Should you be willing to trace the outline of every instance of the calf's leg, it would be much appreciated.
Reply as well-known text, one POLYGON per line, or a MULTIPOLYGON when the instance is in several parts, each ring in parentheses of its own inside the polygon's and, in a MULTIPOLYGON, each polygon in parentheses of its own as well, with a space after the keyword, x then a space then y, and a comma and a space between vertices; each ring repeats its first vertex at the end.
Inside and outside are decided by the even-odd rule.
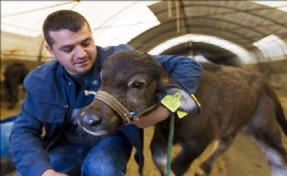
POLYGON ((280 135, 280 130, 277 128, 270 131, 256 129, 256 133, 255 131, 251 134, 255 140, 267 157, 268 163, 270 165, 272 173, 273 176, 286 176, 287 174, 287 155, 286 151, 283 146, 280 135))
POLYGON ((172 162, 172 169, 176 176, 181 176, 185 174, 189 168, 191 164, 197 157, 201 155, 204 150, 205 150, 209 143, 209 142, 197 139, 192 139, 194 140, 189 140, 181 144, 181 149, 180 153, 176 156, 172 162))
POLYGON ((209 175, 211 171, 214 164, 219 156, 223 154, 231 145, 234 139, 234 137, 230 136, 228 137, 223 137, 218 140, 216 140, 214 145, 215 145, 213 150, 211 154, 202 162, 200 166, 197 170, 196 172, 196 176, 205 176, 209 175))
POLYGON ((18 87, 16 86, 17 87, 13 87, 15 88, 11 90, 11 100, 10 104, 8 108, 11 109, 13 109, 15 106, 18 100, 18 87))
POLYGON ((150 147, 154 164, 155 164, 159 171, 161 175, 161 176, 165 176, 167 173, 167 166, 166 168, 167 162, 167 143, 168 139, 159 129, 155 128, 153 137, 151 143, 150 147))
POLYGON ((287 153, 282 143, 281 136, 281 131, 280 131, 277 119, 281 117, 281 123, 287 124, 281 107, 276 98, 273 94, 264 94, 260 96, 260 101, 259 101, 255 112, 252 119, 248 125, 246 132, 253 137, 265 154, 272 171, 272 176, 287 176, 287 153))

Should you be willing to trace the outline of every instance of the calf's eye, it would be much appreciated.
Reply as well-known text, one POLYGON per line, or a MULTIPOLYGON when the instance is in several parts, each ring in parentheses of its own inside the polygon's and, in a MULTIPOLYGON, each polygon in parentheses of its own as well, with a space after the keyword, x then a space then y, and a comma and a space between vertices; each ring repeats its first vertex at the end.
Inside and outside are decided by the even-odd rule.
POLYGON ((145 84, 144 82, 134 82, 133 84, 132 82, 131 88, 141 89, 144 88, 145 84))

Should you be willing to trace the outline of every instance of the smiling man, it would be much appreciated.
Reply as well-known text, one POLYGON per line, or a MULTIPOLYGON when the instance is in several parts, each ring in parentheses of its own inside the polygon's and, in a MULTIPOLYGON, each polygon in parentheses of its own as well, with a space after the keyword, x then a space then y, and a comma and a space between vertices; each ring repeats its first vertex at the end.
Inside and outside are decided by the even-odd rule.
MULTIPOLYGON (((134 124, 126 125, 114 133, 106 136, 96 137, 90 135, 82 131, 79 131, 75 120, 82 108, 91 103, 94 98, 93 95, 85 96, 84 91, 87 90, 97 91, 101 85, 100 74, 103 63, 107 57, 115 53, 125 50, 132 50, 133 48, 128 45, 113 46, 104 48, 96 45, 92 37, 92 33, 89 24, 83 16, 76 12, 68 10, 60 10, 49 15, 45 20, 43 27, 44 36, 47 43, 47 49, 55 59, 40 66, 29 73, 24 82, 24 86, 27 92, 21 111, 12 129, 10 145, 12 159, 16 166, 18 171, 17 175, 40 176, 44 176, 89 175, 106 176, 125 175, 126 171, 126 165, 130 157, 133 145, 137 150, 136 157, 140 166, 142 166, 142 143, 141 128, 151 126, 160 121, 169 117, 169 110, 161 106, 134 124), (43 128, 45 133, 41 132, 43 128)), ((199 85, 202 69, 200 65, 188 57, 182 56, 155 56, 169 73, 172 79, 190 93, 194 93, 199 85)))

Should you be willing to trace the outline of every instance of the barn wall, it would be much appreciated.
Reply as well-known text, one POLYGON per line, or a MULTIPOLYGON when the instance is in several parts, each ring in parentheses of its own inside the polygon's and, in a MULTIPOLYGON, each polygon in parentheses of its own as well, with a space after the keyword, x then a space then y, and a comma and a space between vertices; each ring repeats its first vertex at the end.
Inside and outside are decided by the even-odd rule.
POLYGON ((40 50, 41 52, 41 56, 43 56, 42 60, 46 60, 50 58, 50 54, 44 49, 42 49, 43 47, 43 38, 42 36, 36 37, 32 37, 15 34, 7 32, 1 31, 1 60, 21 59, 24 60, 34 60, 34 61, 38 60, 38 56, 40 55, 40 50))

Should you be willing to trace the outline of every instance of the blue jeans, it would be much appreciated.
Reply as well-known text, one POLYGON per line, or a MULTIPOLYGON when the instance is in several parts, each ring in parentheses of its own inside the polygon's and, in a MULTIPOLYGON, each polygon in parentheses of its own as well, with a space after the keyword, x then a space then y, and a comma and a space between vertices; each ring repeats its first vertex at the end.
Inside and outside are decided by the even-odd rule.
MULTIPOLYGON (((101 140, 92 147, 81 147, 73 145, 57 145, 48 152, 50 160, 51 165, 57 172, 69 174, 67 175, 72 176, 124 176, 126 172, 126 166, 131 154, 132 146, 126 137, 121 133, 115 135, 109 136, 101 140)), ((20 176, 19 172, 17 176, 20 176)))

